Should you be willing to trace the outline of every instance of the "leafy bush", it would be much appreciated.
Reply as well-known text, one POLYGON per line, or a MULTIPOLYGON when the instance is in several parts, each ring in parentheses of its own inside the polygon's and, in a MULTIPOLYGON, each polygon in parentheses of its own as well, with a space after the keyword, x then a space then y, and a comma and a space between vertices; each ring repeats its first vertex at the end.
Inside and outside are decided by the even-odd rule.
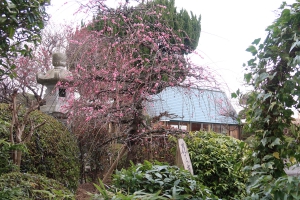
MULTIPOLYGON (((10 153, 15 150, 19 150, 23 152, 27 151, 26 150, 26 148, 24 145, 20 144, 12 144, 7 140, 9 139, 1 139, 0 137, 0 175, 6 173, 10 172, 16 167, 12 162, 12 160, 10 156, 10 153)), ((11 124, 7 122, 0 119, 0 133, 4 133, 8 134, 8 128, 10 125, 11 124)))
MULTIPOLYGON (((35 130, 30 142, 26 144, 27 148, 27 153, 22 153, 21 172, 25 172, 39 174, 43 175, 49 178, 52 178, 60 182, 70 189, 76 189, 79 178, 79 163, 78 158, 79 152, 77 142, 75 136, 70 133, 63 124, 57 121, 56 119, 37 110, 37 111, 32 112, 30 116, 33 122, 37 124, 46 121, 44 125, 35 130)), ((0 119, 9 123, 12 117, 7 104, 0 104, 0 119)), ((9 133, 5 131, 0 131, 0 139, 8 139, 9 133)), ((19 116, 22 118, 23 110, 20 110, 19 116)), ((7 153, 7 158, 11 157, 8 150, 7 153)), ((28 130, 29 126, 24 129, 28 130)), ((1 143, 0 148, 1 150, 1 143)))
POLYGON ((211 132, 195 132, 184 138, 187 144, 194 172, 198 177, 199 181, 206 186, 216 195, 224 199, 240 198, 245 196, 246 192, 245 188, 245 184, 247 180, 247 174, 243 170, 245 157, 247 149, 245 143, 231 137, 211 132))
POLYGON ((159 191, 156 193, 146 193, 142 191, 137 191, 132 194, 123 194, 120 192, 118 192, 114 193, 107 190, 101 180, 99 180, 100 185, 94 184, 98 191, 98 193, 94 194, 88 192, 88 193, 93 200, 111 200, 109 199, 117 200, 126 200, 124 199, 133 200, 157 200, 166 200, 170 198, 165 197, 159 195, 160 191, 159 191))
POLYGON ((157 162, 153 164, 148 161, 144 161, 144 164, 138 164, 136 165, 132 164, 132 166, 127 169, 123 169, 120 171, 116 171, 116 173, 113 177, 113 181, 112 182, 115 187, 123 192, 128 195, 131 195, 139 191, 142 191, 149 194, 159 194, 159 196, 168 198, 177 199, 206 199, 210 197, 214 197, 208 189, 197 181, 194 176, 187 171, 174 166, 165 165, 161 163, 157 162))
POLYGON ((15 169, 17 169, 17 166, 13 164, 12 160, 10 156, 10 153, 15 150, 19 150, 23 152, 26 152, 26 146, 21 144, 12 144, 4 139, 0 139, 0 176, 3 174, 8 173, 14 170, 15 169))
POLYGON ((246 192, 252 195, 251 196, 244 199, 251 200, 280 200, 284 199, 289 200, 300 199, 300 177, 283 176, 276 179, 270 175, 262 175, 257 178, 258 177, 252 177, 250 180, 250 184, 248 188, 250 190, 246 192))
POLYGON ((6 174, 0 176, 0 189, 1 187, 0 196, 0 200, 20 199, 24 200, 53 199, 73 199, 74 195, 66 188, 60 183, 52 179, 47 178, 40 175, 34 174, 25 174, 15 172, 6 174))
MULTIPOLYGON (((284 176, 276 177, 268 172, 273 169, 274 169, 272 165, 275 164, 271 162, 258 164, 254 164, 254 160, 253 157, 257 157, 257 153, 253 153, 251 158, 249 158, 250 164, 243 169, 250 172, 252 176, 249 179, 247 186, 247 193, 249 196, 244 199, 251 200, 267 200, 272 199, 279 200, 284 199, 291 200, 296 199, 300 199, 300 177, 293 177, 285 175, 284 176)), ((291 134, 290 136, 284 136, 284 141, 282 141, 283 146, 281 150, 283 152, 290 156, 284 159, 284 164, 286 168, 294 166, 298 162, 299 158, 299 143, 298 138, 291 134)), ((259 146, 259 138, 253 136, 253 138, 249 138, 250 143, 251 147, 259 146)), ((265 161, 272 156, 267 155, 261 160, 265 161)), ((285 155, 283 154, 278 154, 278 161, 280 155, 285 155)), ((277 155, 274 153, 272 157, 277 155)))

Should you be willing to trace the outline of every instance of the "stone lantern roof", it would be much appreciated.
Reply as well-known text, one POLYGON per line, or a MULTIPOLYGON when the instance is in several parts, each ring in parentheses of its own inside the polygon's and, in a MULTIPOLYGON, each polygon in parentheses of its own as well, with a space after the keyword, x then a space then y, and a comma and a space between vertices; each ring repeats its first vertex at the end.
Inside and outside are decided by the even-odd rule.
POLYGON ((51 85, 55 84, 60 81, 65 82, 69 82, 72 80, 72 76, 71 72, 66 69, 66 56, 62 53, 53 53, 53 58, 52 63, 54 67, 55 68, 51 69, 45 73, 41 73, 41 72, 36 75, 37 82, 43 85, 51 85))

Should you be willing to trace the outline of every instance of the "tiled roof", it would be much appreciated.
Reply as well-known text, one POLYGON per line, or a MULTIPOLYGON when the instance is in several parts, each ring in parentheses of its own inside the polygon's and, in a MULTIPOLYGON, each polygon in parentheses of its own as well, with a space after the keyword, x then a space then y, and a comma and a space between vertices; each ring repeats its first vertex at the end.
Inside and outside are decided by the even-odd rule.
POLYGON ((225 93, 221 91, 210 90, 204 89, 190 88, 176 87, 167 88, 157 95, 154 95, 151 102, 148 103, 147 108, 147 112, 151 117, 157 116, 161 113, 166 111, 170 114, 177 115, 173 118, 167 117, 162 117, 161 120, 179 121, 194 122, 215 123, 228 124, 238 124, 237 120, 235 119, 236 113, 225 93))

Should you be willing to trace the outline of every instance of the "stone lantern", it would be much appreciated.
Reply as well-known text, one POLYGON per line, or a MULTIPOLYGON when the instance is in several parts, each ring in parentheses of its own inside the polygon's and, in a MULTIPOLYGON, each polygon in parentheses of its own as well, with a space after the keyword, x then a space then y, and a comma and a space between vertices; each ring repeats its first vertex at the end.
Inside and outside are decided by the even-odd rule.
POLYGON ((58 118, 66 118, 67 109, 64 107, 67 105, 67 101, 70 97, 70 94, 67 89, 62 86, 55 86, 59 81, 64 83, 72 81, 72 76, 71 72, 66 69, 66 58, 65 54, 59 53, 53 53, 52 63, 54 67, 45 73, 37 73, 36 78, 37 82, 47 87, 44 97, 46 104, 40 107, 40 110, 43 112, 51 115, 58 118))

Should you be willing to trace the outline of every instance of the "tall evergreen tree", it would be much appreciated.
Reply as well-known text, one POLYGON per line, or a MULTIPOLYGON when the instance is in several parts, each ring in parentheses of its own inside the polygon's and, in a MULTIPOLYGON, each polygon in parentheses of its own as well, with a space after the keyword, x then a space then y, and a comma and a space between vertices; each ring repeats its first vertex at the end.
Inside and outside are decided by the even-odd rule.
MULTIPOLYGON (((131 25, 138 21, 138 18, 144 18, 148 22, 147 25, 154 29, 158 29, 152 24, 160 23, 165 25, 171 29, 175 33, 174 38, 179 36, 185 46, 185 51, 181 53, 189 53, 196 49, 200 37, 201 27, 201 16, 194 15, 191 11, 189 15, 188 10, 182 9, 179 12, 175 6, 175 0, 154 0, 152 1, 147 1, 147 3, 142 3, 138 5, 135 9, 128 13, 131 21, 128 21, 128 18, 124 19, 119 14, 119 19, 114 20, 119 25, 112 23, 114 22, 106 19, 110 17, 111 9, 107 10, 107 12, 102 9, 98 13, 94 18, 93 26, 89 27, 93 30, 102 30, 106 27, 110 27, 112 30, 109 29, 106 34, 117 35, 121 37, 128 34, 128 30, 131 25), (158 18, 148 14, 149 8, 155 8, 156 11, 160 13, 160 15, 158 18), (144 10, 142 17, 140 10, 144 10), (135 10, 138 9, 139 11, 135 10)), ((164 48, 164 45, 160 44, 160 48, 164 48)), ((129 7, 124 7, 128 12, 129 7)), ((175 43, 175 38, 173 42, 171 38, 171 43, 175 43)), ((147 53, 147 50, 144 48, 143 50, 147 53)), ((112 17, 116 17, 115 15, 112 17)))

